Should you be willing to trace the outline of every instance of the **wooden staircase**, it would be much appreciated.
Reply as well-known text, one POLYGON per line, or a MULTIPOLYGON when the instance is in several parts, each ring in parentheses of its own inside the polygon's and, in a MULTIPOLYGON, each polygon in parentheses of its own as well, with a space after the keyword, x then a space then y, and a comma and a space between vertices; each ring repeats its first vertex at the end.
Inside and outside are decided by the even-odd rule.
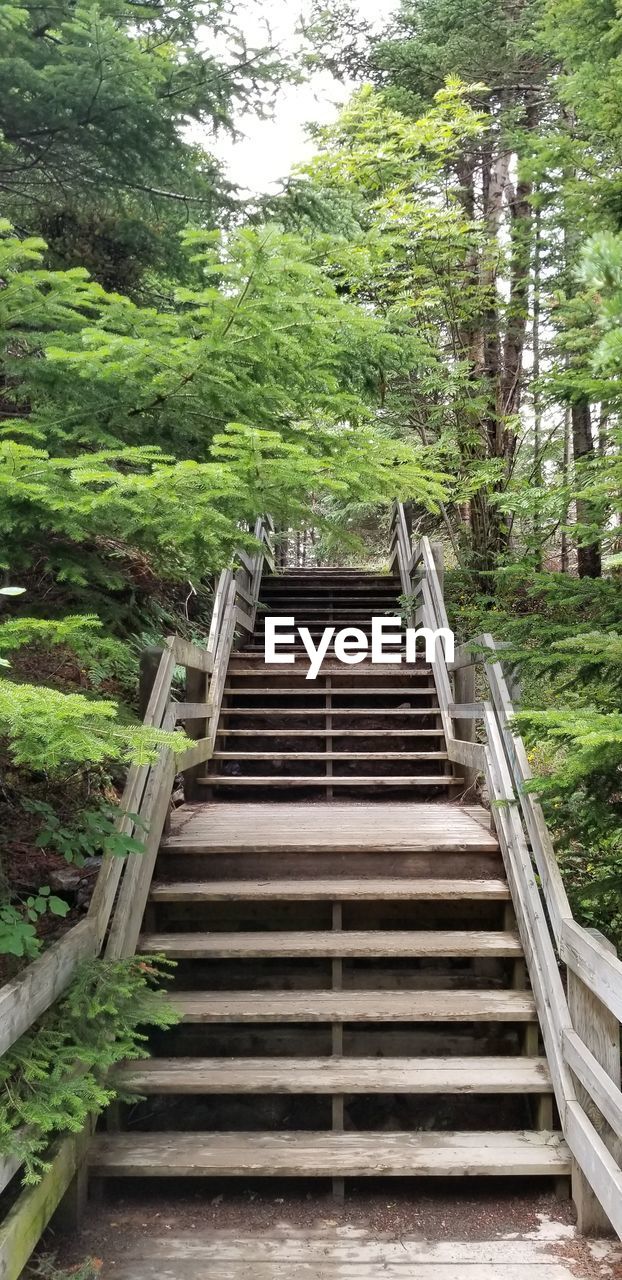
POLYGON ((295 616, 297 627, 307 627, 316 643, 326 627, 357 627, 370 639, 372 615, 399 615, 399 578, 388 576, 340 570, 299 571, 263 577, 255 631, 230 661, 215 749, 209 773, 202 781, 213 798, 231 794, 244 797, 268 790, 273 797, 285 793, 289 799, 313 794, 326 798, 364 791, 368 795, 404 794, 422 799, 443 798, 464 786, 450 766, 444 744, 437 694, 430 666, 421 663, 412 668, 373 664, 368 659, 350 667, 328 656, 317 679, 307 681, 308 657, 300 639, 288 648, 297 658, 294 665, 266 665, 264 661, 265 616, 295 616))
MULTIPOLYGON (((263 614, 248 643, 230 657, 213 759, 199 784, 207 798, 178 808, 160 849, 138 949, 176 959, 174 998, 183 1019, 176 1029, 153 1036, 153 1058, 123 1069, 124 1086, 147 1100, 123 1109, 120 1128, 99 1133, 91 1149, 91 1172, 95 1177, 331 1178, 339 1195, 345 1179, 373 1176, 541 1176, 564 1179, 570 1170, 570 1155, 557 1129, 553 1091, 499 847, 485 809, 459 802, 465 784, 449 763, 432 668, 353 666, 328 661, 315 682, 307 681, 302 651, 294 666, 263 667, 263 614)), ((264 578, 261 600, 272 613, 282 609, 313 629, 352 623, 368 631, 372 612, 394 611, 398 585, 392 577, 339 571, 299 572, 264 578)))

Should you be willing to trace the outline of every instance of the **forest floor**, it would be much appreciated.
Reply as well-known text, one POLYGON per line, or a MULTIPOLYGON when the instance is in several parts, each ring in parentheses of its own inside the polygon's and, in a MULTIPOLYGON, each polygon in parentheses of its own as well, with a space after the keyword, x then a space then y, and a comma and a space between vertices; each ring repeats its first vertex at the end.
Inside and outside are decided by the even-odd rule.
POLYGON ((141 1246, 155 1238, 211 1239, 219 1233, 232 1233, 231 1238, 266 1235, 282 1238, 305 1232, 343 1243, 363 1232, 366 1240, 402 1240, 479 1242, 533 1240, 546 1245, 546 1257, 560 1259, 578 1280, 622 1280, 622 1247, 612 1241, 588 1241, 577 1235, 571 1200, 559 1200, 552 1191, 531 1183, 475 1184, 458 1195, 449 1183, 429 1189, 398 1180, 393 1183, 369 1182, 354 1184, 342 1206, 333 1199, 326 1183, 324 1191, 310 1183, 299 1185, 294 1193, 290 1184, 255 1184, 236 1189, 215 1183, 187 1184, 180 1190, 172 1184, 123 1188, 123 1195, 108 1189, 105 1201, 88 1210, 82 1232, 67 1238, 48 1230, 39 1253, 55 1255, 58 1265, 69 1269, 89 1257, 100 1260, 103 1280, 112 1280, 117 1267, 131 1258, 141 1258, 141 1246))

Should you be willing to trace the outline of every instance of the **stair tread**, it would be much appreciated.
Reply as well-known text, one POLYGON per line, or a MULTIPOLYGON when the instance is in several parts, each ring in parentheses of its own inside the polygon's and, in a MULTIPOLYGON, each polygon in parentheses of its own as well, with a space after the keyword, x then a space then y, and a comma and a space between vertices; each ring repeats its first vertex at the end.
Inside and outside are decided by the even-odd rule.
POLYGON ((188 932, 147 933, 140 939, 140 950, 149 953, 164 953, 172 957, 252 958, 321 956, 326 957, 477 957, 481 956, 514 957, 523 954, 518 934, 497 931, 439 930, 417 931, 377 931, 349 930, 343 931, 268 931, 224 933, 188 932))
POLYGON ((516 1176, 565 1175, 570 1172, 570 1154, 560 1134, 548 1132, 514 1131, 329 1133, 325 1132, 249 1133, 142 1133, 135 1130, 130 1134, 97 1134, 90 1147, 89 1161, 94 1174, 109 1176, 309 1176, 408 1176, 412 1174, 433 1176, 500 1175, 516 1176))
POLYGON ((348 878, 317 879, 245 880, 152 882, 150 896, 153 901, 249 901, 253 900, 318 901, 361 900, 381 901, 458 900, 475 901, 484 900, 507 901, 511 896, 506 882, 496 879, 475 880, 463 879, 368 878, 348 878))
MULTIPOLYGON (((233 654, 227 672, 231 676, 252 675, 256 677, 260 666, 262 676, 282 676, 286 673, 288 677, 305 679, 310 663, 304 649, 299 651, 300 660, 288 665, 284 674, 284 663, 265 663, 263 655, 264 651, 263 646, 253 654, 240 653, 239 657, 233 654), (304 652, 307 661, 301 660, 304 652)), ((382 676, 386 677, 395 676, 398 664, 373 664, 369 661, 359 663, 348 669, 347 665, 335 659, 328 658, 322 663, 319 679, 327 675, 355 678, 359 680, 362 676, 377 677, 382 676)), ((410 664, 402 663, 401 667, 406 667, 408 675, 426 674, 410 664)), ((312 687, 316 680, 308 680, 307 684, 312 687)))
POLYGON ((361 1022, 423 1021, 427 1022, 516 1021, 537 1021, 537 1015, 532 993, 516 991, 478 991, 453 989, 429 991, 384 990, 336 991, 241 991, 173 992, 169 998, 187 1022, 361 1022))
MULTIPOLYGON (((235 695, 257 695, 306 697, 313 696, 325 696, 326 690, 316 687, 317 681, 301 687, 279 686, 269 686, 264 683, 255 687, 250 687, 246 684, 239 688, 233 688, 229 683, 225 686, 224 693, 230 696, 235 695)), ((331 697, 341 697, 354 695, 395 696, 405 697, 420 694, 424 692, 435 692, 435 686, 431 684, 427 686, 364 686, 359 689, 351 686, 342 687, 331 687, 331 697)), ((384 713, 385 708, 371 708, 372 711, 384 713)), ((238 671, 230 674, 238 675, 238 671)), ((257 676, 256 671, 252 674, 257 676)))
MULTIPOLYGON (((400 1231, 399 1238, 356 1227, 307 1227, 302 1230, 293 1227, 235 1231, 210 1225, 210 1229, 168 1230, 162 1235, 151 1233, 120 1241, 116 1257, 110 1263, 118 1280, 207 1280, 279 1280, 573 1280, 577 1268, 559 1257, 564 1227, 549 1229, 547 1240, 497 1238, 473 1242, 446 1238, 432 1242, 400 1231)), ((607 1256, 613 1265, 617 1260, 615 1245, 607 1256)))
POLYGON ((463 780, 447 774, 441 774, 421 776, 411 775, 379 776, 366 776, 354 775, 350 777, 328 775, 316 776, 294 775, 238 775, 232 776, 215 774, 197 779, 198 784, 212 786, 269 786, 273 787, 294 786, 307 787, 333 785, 337 786, 396 787, 464 786, 463 780))
POLYGON ((268 751, 218 750, 213 752, 211 759, 228 761, 247 760, 256 760, 293 761, 302 760, 319 761, 334 760, 338 761, 363 760, 448 760, 448 753, 444 751, 363 752, 359 751, 268 751))
POLYGON ((263 852, 306 852, 355 853, 366 851, 388 855, 396 853, 465 853, 465 869, 471 853, 489 854, 498 859, 499 843, 490 830, 490 814, 480 806, 463 807, 447 801, 432 804, 413 801, 352 802, 343 800, 324 804, 309 800, 295 805, 295 814, 280 801, 260 799, 251 801, 202 802, 180 806, 171 816, 171 830, 163 839, 161 847, 168 852, 196 852, 200 854, 263 852))
MULTIPOLYGON (((298 717, 319 716, 364 716, 368 717, 377 716, 385 717, 404 716, 440 716, 439 707, 435 705, 421 708, 399 707, 395 708, 381 707, 356 708, 332 706, 329 711, 325 707, 321 708, 255 707, 244 706, 240 707, 222 707, 221 716, 292 716, 298 717)), ((273 694, 270 690, 250 690, 244 692, 251 693, 258 692, 273 694)), ((277 696, 283 696, 291 691, 276 691, 277 696)), ((440 728, 437 733, 443 734, 440 728)))
MULTIPOLYGON (((216 737, 276 737, 319 738, 333 737, 392 738, 443 737, 443 728, 433 729, 381 729, 371 728, 355 729, 348 727, 340 729, 334 727, 317 729, 282 728, 259 729, 255 727, 239 729, 219 729, 216 737)), ((327 711, 326 715, 332 715, 331 711, 327 711)))
MULTIPOLYGON (((365 601, 357 603, 357 607, 349 608, 347 604, 335 604, 329 600, 315 604, 307 604, 305 595, 305 602, 301 605, 308 615, 315 618, 316 614, 339 613, 345 618, 370 618, 370 613, 365 601), (366 606, 361 608, 361 603, 366 606)), ((275 600, 260 600, 260 607, 264 605, 265 613, 261 611, 257 616, 257 622, 262 622, 267 617, 291 617, 294 612, 290 604, 275 603, 275 600)), ((380 598, 382 604, 390 603, 389 599, 380 598)), ((296 613, 296 626, 302 625, 296 613)), ((328 623, 335 622, 334 618, 330 616, 328 623)), ((398 617, 397 608, 392 617, 398 617)), ((387 618, 393 615, 388 613, 387 618)))
POLYGON ((471 1056, 467 1057, 400 1057, 313 1058, 293 1057, 249 1058, 221 1058, 194 1057, 154 1058, 115 1070, 115 1076, 129 1090, 144 1093, 231 1094, 235 1093, 348 1094, 388 1093, 432 1094, 551 1093, 552 1085, 546 1059, 537 1057, 471 1056))

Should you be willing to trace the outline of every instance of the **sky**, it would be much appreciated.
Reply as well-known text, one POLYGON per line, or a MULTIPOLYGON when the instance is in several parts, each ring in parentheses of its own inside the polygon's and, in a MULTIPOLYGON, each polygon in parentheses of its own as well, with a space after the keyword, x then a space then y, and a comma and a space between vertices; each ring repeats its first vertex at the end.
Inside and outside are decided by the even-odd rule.
MULTIPOLYGON (((279 93, 272 119, 261 120, 252 115, 240 115, 236 122, 244 137, 236 142, 222 136, 211 149, 216 151, 225 164, 228 176, 235 184, 252 193, 261 193, 277 189, 294 165, 303 161, 313 153, 313 145, 305 133, 305 125, 310 122, 324 124, 335 120, 340 104, 348 97, 354 86, 341 84, 326 72, 315 72, 305 84, 284 87, 279 93)), ((238 18, 250 43, 265 40, 265 26, 261 20, 267 20, 276 43, 283 49, 293 49, 300 43, 295 31, 301 14, 308 13, 308 3, 304 0, 261 0, 260 6, 252 3, 238 18)), ((355 6, 372 28, 384 25, 396 6, 398 0, 355 0, 355 6)))

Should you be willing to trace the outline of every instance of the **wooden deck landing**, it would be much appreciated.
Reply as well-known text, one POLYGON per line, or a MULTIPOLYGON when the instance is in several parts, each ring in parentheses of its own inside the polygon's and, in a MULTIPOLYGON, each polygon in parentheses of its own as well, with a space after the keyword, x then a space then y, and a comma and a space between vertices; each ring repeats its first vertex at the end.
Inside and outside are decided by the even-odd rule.
MULTIPOLYGON (((119 1280, 204 1280, 208 1276, 212 1280, 394 1280, 577 1280, 580 1251, 564 1230, 553 1225, 551 1240, 498 1238, 488 1241, 423 1240, 413 1235, 390 1237, 354 1228, 313 1228, 302 1231, 287 1227, 254 1234, 229 1231, 169 1232, 165 1235, 143 1233, 114 1256, 114 1276, 119 1280)), ((620 1255, 615 1245, 598 1241, 598 1257, 606 1261, 599 1267, 602 1275, 612 1276, 620 1255)))
POLYGON ((319 803, 207 803, 182 805, 172 816, 171 830, 163 845, 164 849, 174 852, 222 852, 297 851, 456 852, 473 850, 496 853, 499 845, 489 829, 490 815, 481 806, 461 807, 452 804, 396 803, 319 803))

